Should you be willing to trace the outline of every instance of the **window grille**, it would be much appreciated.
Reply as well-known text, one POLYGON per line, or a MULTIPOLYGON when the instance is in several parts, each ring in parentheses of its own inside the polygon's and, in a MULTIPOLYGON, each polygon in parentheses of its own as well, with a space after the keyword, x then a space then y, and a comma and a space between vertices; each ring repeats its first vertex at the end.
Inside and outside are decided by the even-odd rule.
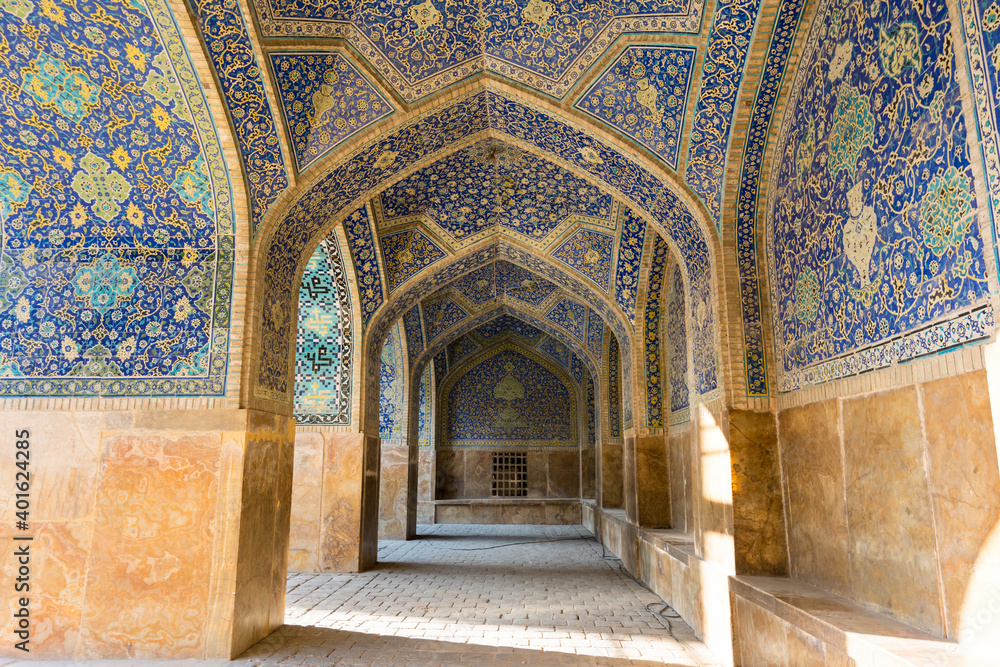
POLYGON ((523 497, 527 495, 527 453, 505 452, 494 452, 492 470, 492 497, 523 497))

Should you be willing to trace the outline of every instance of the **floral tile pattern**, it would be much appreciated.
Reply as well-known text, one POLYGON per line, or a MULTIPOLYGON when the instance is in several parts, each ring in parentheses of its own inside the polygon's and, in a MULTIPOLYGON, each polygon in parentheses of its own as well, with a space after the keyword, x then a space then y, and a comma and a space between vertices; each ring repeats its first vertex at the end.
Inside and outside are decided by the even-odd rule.
POLYGON ((411 367, 424 348, 425 344, 423 333, 423 329, 419 305, 414 305, 403 317, 404 330, 406 337, 407 349, 409 365, 411 367))
POLYGON ((587 307, 571 299, 563 298, 545 315, 546 319, 560 326, 574 336, 578 341, 586 341, 586 323, 587 307))
POLYGON ((685 296, 683 277, 676 264, 672 264, 668 280, 666 302, 664 315, 667 319, 666 334, 668 349, 670 392, 670 409, 671 413, 687 409, 689 405, 687 339, 685 296))
POLYGON ((588 312, 586 345, 588 350, 597 360, 601 360, 603 356, 604 328, 604 323, 599 314, 591 308, 588 312))
POLYGON ((0 134, 4 147, 0 180, 0 396, 217 396, 225 394, 235 249, 233 197, 219 139, 197 77, 168 6, 160 0, 122 5, 98 0, 84 0, 71 11, 58 3, 10 2, 1 9, 0 36, 6 77, 17 82, 4 90, 10 113, 0 134))
MULTIPOLYGON (((805 60, 793 86, 791 108, 779 135, 773 194, 768 215, 768 256, 776 347, 783 373, 778 390, 790 390, 803 369, 894 339, 943 318, 956 318, 985 302, 989 291, 981 223, 986 202, 977 201, 951 42, 948 8, 942 0, 928 2, 925 12, 880 1, 863 18, 836 0, 823 5, 807 44, 805 60), (902 116, 887 110, 906 108, 902 116)), ((919 345, 930 352, 981 337, 979 327, 961 326, 942 339, 939 328, 924 329, 929 339, 919 345)))
POLYGON ((635 321, 635 306, 644 240, 646 233, 646 223, 644 219, 637 215, 629 208, 623 206, 620 221, 619 243, 614 292, 615 299, 633 325, 635 321))
POLYGON ((552 252, 552 256, 592 281, 606 293, 609 289, 612 256, 614 248, 614 239, 609 234, 581 228, 561 244, 552 252))
POLYGON ((651 427, 664 427, 665 423, 661 359, 662 355, 660 335, 664 279, 670 258, 669 246, 658 234, 655 240, 649 275, 644 323, 644 337, 647 425, 651 427))
POLYGON ((445 251, 417 228, 383 235, 379 238, 389 294, 391 294, 410 278, 425 268, 446 257, 445 251))
POLYGON ((365 330, 374 313, 384 301, 382 282, 378 259, 375 249, 370 217, 365 206, 351 213, 343 223, 354 261, 361 304, 362 326, 365 330))
POLYGON ((300 172, 351 136, 393 112, 395 107, 358 70, 348 58, 337 52, 273 52, 268 55, 277 86, 282 110, 291 138, 296 167, 300 172))
POLYGON ((403 410, 405 398, 407 364, 403 357, 401 325, 397 325, 391 329, 382 349, 380 367, 379 404, 379 436, 384 439, 401 437, 405 434, 406 415, 403 410))
POLYGON ((698 33, 705 0, 671 0, 667 2, 636 1, 627 5, 609 0, 569 6, 541 0, 491 0, 485 3, 460 2, 357 0, 328 5, 301 0, 255 0, 254 4, 264 37, 344 38, 373 65, 408 103, 485 70, 525 84, 554 97, 562 97, 620 35, 632 32, 698 33))
POLYGON ((256 234, 257 227, 270 206, 289 185, 284 156, 278 138, 278 130, 264 87, 262 73, 257 61, 246 22, 237 3, 220 0, 191 0, 190 4, 194 10, 213 65, 220 82, 225 100, 229 106, 245 171, 250 197, 252 233, 256 234))
POLYGON ((689 86, 696 54, 695 47, 661 46, 644 45, 628 47, 617 59, 578 100, 574 106, 615 128, 646 147, 673 169, 677 169, 677 161, 687 104, 689 86))
POLYGON ((466 318, 469 314, 451 298, 445 297, 423 305, 425 329, 428 341, 432 341, 445 331, 466 318))

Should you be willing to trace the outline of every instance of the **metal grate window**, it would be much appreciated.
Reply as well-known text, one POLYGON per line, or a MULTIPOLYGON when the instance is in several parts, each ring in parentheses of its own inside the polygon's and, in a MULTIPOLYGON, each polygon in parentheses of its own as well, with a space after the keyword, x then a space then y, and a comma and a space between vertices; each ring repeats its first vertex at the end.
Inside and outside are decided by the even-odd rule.
POLYGON ((503 452, 493 452, 492 479, 492 497, 522 497, 527 495, 527 453, 503 452))

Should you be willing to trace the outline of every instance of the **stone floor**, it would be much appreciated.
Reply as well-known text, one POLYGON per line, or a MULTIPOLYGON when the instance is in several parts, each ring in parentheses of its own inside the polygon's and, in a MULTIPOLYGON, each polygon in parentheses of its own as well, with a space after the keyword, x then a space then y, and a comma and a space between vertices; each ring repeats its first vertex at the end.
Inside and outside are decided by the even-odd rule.
POLYGON ((232 662, 187 662, 171 664, 312 665, 715 665, 719 664, 683 620, 655 615, 664 608, 659 598, 630 577, 610 554, 602 559, 602 547, 580 526, 485 526, 438 525, 421 527, 418 541, 387 541, 380 544, 378 568, 361 574, 290 574, 285 625, 232 662))
POLYGON ((646 609, 661 610, 660 600, 619 568, 618 560, 603 560, 601 546, 580 526, 528 526, 437 525, 420 527, 420 540, 381 542, 376 570, 352 575, 290 574, 285 627, 247 651, 238 661, 259 665, 286 664, 345 665, 716 665, 708 650, 681 619, 663 620, 646 609))

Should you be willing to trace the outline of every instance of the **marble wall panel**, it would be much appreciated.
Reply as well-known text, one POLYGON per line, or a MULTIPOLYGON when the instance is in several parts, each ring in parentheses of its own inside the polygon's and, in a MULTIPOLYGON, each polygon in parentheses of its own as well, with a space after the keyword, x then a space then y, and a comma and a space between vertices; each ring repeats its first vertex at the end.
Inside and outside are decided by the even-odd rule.
POLYGON ((292 455, 294 427, 291 418, 251 411, 242 468, 242 488, 232 636, 232 652, 237 655, 282 625, 284 616, 284 582, 287 566, 290 504, 294 461, 292 455))
POLYGON ((381 458, 379 508, 379 539, 405 539, 406 533, 408 466, 408 447, 405 439, 382 440, 381 447, 381 458))
POLYGON ((361 533, 360 534, 363 460, 365 434, 325 434, 325 443, 322 510, 321 555, 320 568, 327 572, 346 572, 357 571, 360 563, 361 533))
POLYGON ((622 445, 605 443, 601 448, 601 499, 602 507, 614 509, 624 507, 623 474, 622 469, 623 458, 622 445))
POLYGON ((580 453, 574 449, 569 451, 557 451, 549 452, 547 458, 547 491, 546 496, 552 498, 579 498, 580 462, 580 453))
POLYGON ((445 500, 465 497, 464 483, 465 477, 464 466, 465 462, 464 451, 438 451, 436 455, 436 498, 445 500))
POLYGON ((843 425, 844 461, 851 568, 854 598, 909 623, 938 634, 944 631, 938 576, 938 564, 935 550, 934 525, 923 459, 923 436, 916 388, 912 386, 843 401, 843 425))
POLYGON ((289 572, 313 572, 318 571, 320 559, 320 545, 324 441, 322 433, 297 431, 295 435, 293 485, 291 504, 291 518, 289 542, 289 572))
POLYGON ((839 406, 836 400, 814 403, 780 412, 778 416, 779 446, 786 492, 790 569, 793 577, 847 597, 851 597, 851 577, 848 550, 848 528, 844 484, 843 457, 839 432, 839 406))
POLYGON ((686 429, 678 431, 671 430, 668 439, 668 463, 671 521, 671 528, 684 532, 691 532, 693 528, 693 516, 689 522, 688 516, 692 509, 691 503, 690 463, 690 430, 686 429))
POLYGON ((977 560, 992 529, 1000 523, 1000 477, 986 371, 972 373, 922 384, 924 418, 927 440, 930 485, 944 595, 948 636, 955 637, 968 619, 964 617, 963 606, 977 560))
POLYGON ((221 437, 217 434, 126 434, 106 436, 101 456, 94 516, 94 532, 87 567, 87 586, 80 629, 81 643, 77 658, 150 658, 168 655, 177 658, 203 657, 207 646, 203 623, 209 611, 209 583, 212 578, 211 550, 218 524, 214 512, 218 490, 221 437))
POLYGON ((580 480, 581 497, 587 499, 594 499, 596 492, 596 464, 595 460, 596 452, 596 448, 590 447, 581 449, 580 460, 580 465, 581 469, 580 480))
POLYGON ((644 528, 666 528, 671 526, 671 503, 669 462, 665 436, 661 435, 638 436, 635 441, 637 510, 639 525, 644 528))
POLYGON ((734 532, 737 572, 741 574, 754 574, 768 576, 783 576, 788 574, 788 558, 778 453, 776 422, 773 414, 732 409, 729 414, 730 434, 730 452, 732 469, 734 532))
POLYGON ((855 663, 847 655, 792 626, 768 611, 738 596, 733 596, 734 642, 744 665, 794 665, 798 667, 851 667, 855 663))

